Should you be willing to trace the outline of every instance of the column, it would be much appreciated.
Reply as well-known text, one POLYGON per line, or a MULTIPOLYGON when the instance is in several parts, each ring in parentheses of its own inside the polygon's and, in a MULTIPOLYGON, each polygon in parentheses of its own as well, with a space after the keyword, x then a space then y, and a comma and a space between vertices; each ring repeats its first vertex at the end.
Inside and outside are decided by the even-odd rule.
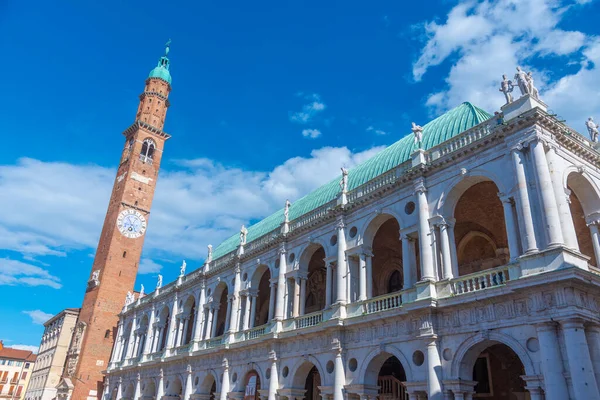
POLYGON ((559 218, 555 195, 552 185, 550 174, 543 142, 538 140, 531 143, 532 154, 541 201, 542 205, 543 215, 549 240, 548 247, 557 246, 564 243, 559 218))
POLYGON ((401 234, 402 250, 403 277, 403 289, 408 289, 412 287, 413 283, 412 270, 413 268, 411 256, 411 238, 405 234, 401 234))
POLYGON ((367 299, 367 285, 366 278, 367 280, 366 265, 366 255, 363 251, 363 253, 359 254, 359 296, 358 300, 363 301, 367 299))
POLYGON ((240 276, 241 270, 239 263, 235 267, 234 290, 232 301, 230 315, 230 320, 229 331, 234 332, 238 332, 240 325, 240 307, 241 309, 240 300, 241 278, 240 276))
POLYGON ((255 323, 256 305, 257 294, 251 294, 250 296, 251 306, 250 311, 250 315, 249 328, 253 328, 255 323))
POLYGON ((530 253, 538 250, 533 223, 528 190, 528 184, 525 172, 525 158, 520 147, 512 148, 512 153, 513 164, 515 171, 519 209, 521 210, 522 220, 521 232, 522 236, 522 246, 525 253, 530 253))
POLYGON ((194 334, 193 338, 194 342, 198 342, 201 340, 205 322, 204 316, 205 314, 205 310, 204 306, 206 302, 205 285, 204 279, 201 284, 201 289, 199 298, 197 306, 197 312, 194 330, 194 334))
POLYGON ((587 343, 585 332, 582 320, 578 318, 573 318, 565 321, 561 321, 561 325, 563 330, 565 345, 573 388, 576 400, 600 399, 600 395, 594 374, 593 367, 590 355, 590 350, 587 343))
POLYGON ((435 274, 433 266, 433 258, 431 245, 432 239, 432 233, 429 224, 429 213, 428 204, 426 196, 426 189, 422 180, 415 186, 415 195, 417 196, 418 208, 418 220, 421 267, 421 281, 435 281, 435 274))
POLYGON ((212 313, 212 307, 209 305, 205 307, 206 319, 206 328, 203 339, 205 340, 210 338, 212 333, 213 318, 212 313))
POLYGON ((229 332, 230 330, 231 325, 232 305, 234 295, 229 295, 227 301, 227 307, 225 325, 224 332, 229 332))
MULTIPOLYGON (((117 338, 115 341, 115 345, 113 353, 112 353, 110 362, 115 362, 119 360, 120 358, 121 346, 122 348, 123 321, 121 318, 118 323, 117 338)), ((40 352, 44 351, 43 344, 40 347, 40 352)))
POLYGON ((427 377, 427 386, 428 400, 443 400, 443 395, 441 385, 441 361, 437 345, 437 337, 431 337, 426 339, 427 351, 426 357, 427 377))
MULTIPOLYGON (((121 399, 122 397, 122 378, 119 378, 118 381, 117 388, 116 399, 121 399)), ((15 389, 16 391, 16 388, 15 389)))
MULTIPOLYGON (((183 394, 181 398, 181 400, 189 400, 191 395, 193 394, 192 375, 192 370, 191 365, 188 365, 186 369, 186 373, 185 384, 183 394)), ((138 399, 133 399, 136 400, 138 399)))
POLYGON ((343 219, 339 219, 337 222, 337 235, 338 239, 337 244, 337 264, 336 268, 337 276, 337 286, 336 303, 345 304, 346 302, 346 276, 347 264, 345 250, 346 252, 345 227, 343 219))
POLYGON ((299 315, 300 292, 300 285, 299 280, 297 275, 293 279, 293 304, 292 317, 297 318, 299 315))
POLYGON ((183 321, 183 328, 181 334, 180 345, 182 345, 186 344, 186 338, 188 330, 189 323, 190 319, 190 315, 185 315, 183 321))
POLYGON ((154 333, 155 315, 155 311, 154 304, 151 309, 149 321, 147 329, 147 333, 146 342, 144 346, 143 354, 146 355, 152 352, 152 347, 154 339, 154 333))
POLYGON ((569 248, 579 251, 579 247, 570 208, 567 194, 563 186, 561 169, 559 170, 558 156, 556 153, 556 148, 553 146, 549 146, 548 152, 546 153, 554 192, 557 206, 560 224, 565 245, 569 248))
POLYGON ((326 265, 327 263, 326 270, 326 307, 328 307, 331 305, 332 293, 333 276, 332 271, 332 263, 326 260, 326 265))
POLYGON ((159 372, 159 380, 157 390, 156 398, 157 400, 162 399, 162 398, 164 395, 164 374, 162 368, 161 368, 159 372))
POLYGON ((211 336, 209 337, 213 338, 216 336, 217 326, 216 320, 218 317, 218 311, 220 307, 219 305, 218 305, 211 308, 211 336))
POLYGON ((594 248, 594 252, 596 259, 597 267, 600 267, 600 234, 598 226, 595 221, 594 223, 590 224, 589 226, 591 234, 593 247, 594 248))
POLYGON ((440 233, 441 254, 443 271, 443 279, 453 279, 453 271, 452 266, 450 246, 448 230, 448 225, 444 222, 439 225, 440 233))
POLYGON ((369 299, 373 297, 373 286, 372 265, 372 259, 373 255, 371 254, 367 254, 366 257, 366 278, 367 298, 369 299))
POLYGON ((275 306, 276 292, 276 282, 275 282, 271 280, 270 283, 270 290, 269 305, 269 309, 268 320, 270 321, 273 319, 275 306))
POLYGON ((135 337, 136 316, 134 313, 131 328, 128 340, 127 351, 125 355, 126 360, 127 359, 132 357, 135 338, 135 337))
POLYGON ((277 295, 275 311, 275 319, 280 321, 284 319, 284 310, 285 292, 286 286, 285 275, 287 267, 286 266, 286 255, 285 244, 282 244, 280 251, 280 259, 278 279, 277 288, 277 295))
POLYGON ((272 362, 271 365, 271 370, 269 383, 269 387, 268 400, 278 400, 277 391, 279 388, 278 375, 277 364, 277 360, 275 352, 271 351, 269 356, 272 362))
POLYGON ((229 389, 229 370, 228 361, 225 357, 222 364, 224 368, 220 393, 220 400, 227 400, 229 389))
POLYGON ((600 325, 595 324, 591 324, 586 327, 586 338, 590 350, 590 354, 594 370, 596 381, 600 387, 600 325))
POLYGON ((333 396, 333 400, 344 400, 344 393, 345 377, 344 366, 342 358, 342 351, 341 346, 334 350, 336 351, 334 370, 333 396))
MULTIPOLYGON (((446 218, 448 234, 450 245, 451 257, 453 276, 458 277, 459 276, 458 265, 457 252, 455 236, 454 232, 454 228, 456 220, 453 218, 446 218)), ((416 252, 415 254, 415 260, 416 258, 416 252)))
POLYGON ((244 317, 242 330, 246 330, 249 328, 250 314, 250 295, 247 293, 245 297, 245 301, 244 306, 245 306, 244 313, 244 317))
POLYGON ((171 313, 170 318, 170 322, 168 322, 168 331, 164 333, 167 334, 166 348, 168 349, 173 347, 177 330, 177 325, 176 321, 178 309, 178 297, 176 291, 175 295, 171 313))
POLYGON ((569 399, 567 384, 563 372, 563 361, 561 355, 557 334, 556 323, 545 323, 536 326, 540 348, 541 367, 544 378, 544 383, 546 390, 546 400, 554 400, 569 399))
POLYGON ((306 281, 307 281, 306 277, 301 277, 300 280, 300 308, 299 312, 301 316, 305 314, 306 292, 306 281))
POLYGON ((138 373, 136 377, 136 382, 133 396, 133 400, 139 400, 141 395, 141 377, 139 373, 138 373))
POLYGON ((513 212, 513 208, 511 198, 505 196, 501 193, 499 193, 499 197, 502 202, 503 206, 509 249, 510 257, 511 262, 516 260, 520 254, 519 255, 518 235, 515 223, 515 217, 513 212))

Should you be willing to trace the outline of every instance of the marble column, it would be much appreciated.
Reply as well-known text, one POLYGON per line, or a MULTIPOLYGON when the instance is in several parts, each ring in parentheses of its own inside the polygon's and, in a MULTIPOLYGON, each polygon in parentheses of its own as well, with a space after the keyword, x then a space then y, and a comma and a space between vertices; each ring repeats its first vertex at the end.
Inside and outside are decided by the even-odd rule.
POLYGON ((229 295, 227 299, 227 308, 225 320, 225 325, 224 332, 229 332, 231 328, 230 328, 232 323, 231 319, 232 311, 232 304, 234 295, 229 295))
POLYGON ((234 291, 231 306, 229 331, 234 332, 238 332, 240 325, 240 307, 241 309, 240 300, 241 276, 240 278, 241 269, 238 263, 235 268, 234 287, 234 291))
POLYGON ((293 278, 293 304, 292 317, 297 318, 299 315, 300 292, 300 285, 299 281, 298 276, 297 276, 293 278))
POLYGON ((116 399, 118 400, 122 399, 122 378, 119 378, 118 381, 117 388, 116 399))
POLYGON ((131 327, 131 331, 130 329, 126 350, 127 350, 125 356, 126 359, 131 358, 133 355, 133 350, 135 338, 135 334, 136 318, 137 320, 135 313, 133 316, 131 327))
POLYGON ((432 242, 432 233, 429 224, 429 210, 426 195, 426 189, 423 181, 422 180, 415 185, 415 196, 417 197, 418 209, 418 228, 420 249, 421 273, 421 281, 435 281, 435 273, 433 265, 432 242))
POLYGON ((230 386, 229 369, 228 360, 225 358, 222 365, 223 365, 224 371, 223 371, 221 387, 220 394, 220 400, 227 400, 227 396, 229 392, 229 384, 230 386))
POLYGON ((275 309, 275 300, 277 295, 276 292, 276 288, 277 288, 276 284, 277 283, 272 280, 270 282, 270 287, 269 306, 268 319, 270 322, 273 318, 275 309))
POLYGON ((271 370, 269 382, 269 387, 268 400, 278 400, 277 391, 279 388, 277 361, 276 354, 272 351, 269 357, 271 361, 271 370))
POLYGON ((570 208, 568 197, 564 187, 563 186, 562 172, 559 168, 558 157, 555 146, 549 146, 548 152, 546 154, 547 159, 557 206, 560 224, 565 245, 574 250, 579 251, 579 247, 570 208))
POLYGON ((244 314, 242 330, 246 331, 249 327, 250 317, 250 296, 248 293, 243 297, 245 298, 244 305, 244 314))
POLYGON ((174 346, 175 337, 177 332, 177 325, 176 320, 177 322, 178 304, 178 296, 176 291, 174 298, 173 304, 170 316, 170 321, 168 321, 168 326, 166 334, 167 334, 166 347, 168 350, 174 346))
POLYGON ((162 369, 160 369, 159 374, 159 378, 156 396, 156 399, 162 399, 162 398, 164 395, 164 374, 162 369))
POLYGON ((595 220, 593 223, 589 224, 589 227, 591 235, 592 242, 596 259, 596 263, 599 264, 595 267, 600 267, 600 234, 598 226, 595 220))
POLYGON ((516 260, 520 256, 519 250, 517 229, 515 223, 515 217, 513 211, 513 207, 512 203, 511 198, 500 193, 499 192, 499 197, 503 205, 505 223, 507 234, 508 243, 510 258, 511 262, 516 260))
POLYGON ((278 279, 277 288, 277 295, 275 311, 275 319, 280 321, 284 319, 284 305, 285 299, 286 281, 285 276, 287 268, 286 267, 286 253, 285 246, 283 243, 280 249, 280 259, 278 279))
POLYGON ((363 251, 363 253, 359 254, 359 296, 358 300, 363 301, 367 299, 367 284, 366 279, 367 281, 366 262, 366 255, 363 251))
POLYGON ((139 400, 141 395, 141 377, 139 373, 138 372, 136 378, 135 383, 136 381, 135 385, 133 397, 133 400, 139 400))
POLYGON ((600 399, 600 393, 597 385, 590 354, 590 350, 586 338, 583 320, 576 318, 572 318, 561 322, 572 383, 575 396, 575 400, 600 399))
MULTIPOLYGON (((454 228, 456 220, 453 218, 445 218, 448 225, 448 234, 450 245, 451 256, 452 262, 452 270, 454 278, 459 276, 458 264, 457 249, 454 228)), ((416 253, 414 256, 416 257, 416 253)), ((414 253, 414 248, 413 251, 414 253)))
POLYGON ((531 143, 532 155, 542 206, 543 213, 543 218, 545 222, 545 229, 549 240, 548 247, 557 246, 564 243, 556 201, 556 199, 552 185, 550 174, 543 142, 538 140, 531 143))
POLYGON ((413 276, 413 270, 414 266, 412 262, 411 255, 411 239, 407 234, 401 235, 402 249, 403 278, 403 289, 408 289, 412 287, 414 283, 413 276))
POLYGON ((337 276, 337 282, 336 303, 345 304, 347 299, 346 280, 347 263, 345 251, 346 251, 345 228, 345 224, 343 219, 339 219, 337 222, 337 264, 336 268, 337 276))
POLYGON ((326 307, 329 307, 331 304, 332 295, 333 275, 332 266, 331 262, 327 261, 326 262, 326 307))
POLYGON ((525 166, 525 158, 520 146, 512 149, 511 151, 516 179, 519 211, 521 211, 522 221, 521 227, 522 241, 522 246, 525 253, 530 253, 538 250, 533 221, 529 196, 528 182, 526 177, 525 166))
POLYGON ((146 342, 144 345, 143 354, 146 355, 152 352, 152 347, 154 340, 154 334, 155 314, 155 310, 154 305, 153 305, 150 312, 150 316, 148 325, 147 330, 147 335, 146 342))
POLYGON ((586 338, 590 351, 590 355, 592 362, 595 376, 597 384, 600 386, 600 325, 596 324, 590 324, 585 327, 586 333, 586 338))
POLYGON ((441 371, 442 367, 436 337, 431 337, 426 339, 427 352, 426 357, 427 379, 427 388, 428 400, 442 400, 443 396, 441 384, 441 371))
POLYGON ((255 323, 256 307, 257 307, 256 303, 257 295, 255 294, 251 294, 250 297, 251 304, 250 313, 250 319, 248 327, 253 328, 255 323))
POLYGON ((211 308, 211 336, 209 337, 213 338, 216 337, 217 328, 218 328, 217 324, 218 312, 220 305, 216 305, 211 308))
POLYGON ((544 378, 544 383, 546 390, 546 400, 560 400, 569 398, 567 384, 564 375, 563 362, 557 335, 557 328, 555 323, 543 323, 536 326, 540 350, 541 367, 544 378))
POLYGON ((345 379, 344 364, 342 358, 342 349, 337 347, 336 352, 334 370, 333 395, 333 400, 344 400, 344 391, 345 379))
MULTIPOLYGON (((120 358, 121 349, 122 345, 123 325, 123 321, 121 318, 118 323, 117 335, 117 339, 115 340, 116 346, 115 344, 114 350, 111 356, 110 362, 115 362, 119 360, 120 358)), ((40 345, 40 352, 44 351, 45 349, 43 343, 41 347, 40 345)))
POLYGON ((193 394, 192 375, 192 369, 191 365, 188 365, 186 369, 186 373, 184 390, 182 395, 181 400, 189 400, 191 395, 193 394))
POLYGON ((301 277, 300 280, 300 308, 299 312, 301 316, 305 314, 306 294, 306 285, 307 281, 306 277, 301 277))
POLYGON ((439 224, 440 234, 441 253, 443 272, 443 279, 453 279, 453 271, 452 266, 450 244, 449 239, 448 228, 448 224, 444 223, 439 224))
POLYGON ((369 299, 373 297, 373 281, 372 270, 373 272, 372 265, 372 259, 373 255, 371 254, 367 254, 366 257, 366 282, 367 298, 369 299))
POLYGON ((204 279, 201 283, 201 288, 198 302, 197 307, 197 314, 195 320, 194 334, 193 338, 194 342, 198 342, 202 340, 202 335, 204 328, 205 321, 204 317, 205 313, 205 310, 204 306, 206 302, 206 296, 205 283, 204 279))

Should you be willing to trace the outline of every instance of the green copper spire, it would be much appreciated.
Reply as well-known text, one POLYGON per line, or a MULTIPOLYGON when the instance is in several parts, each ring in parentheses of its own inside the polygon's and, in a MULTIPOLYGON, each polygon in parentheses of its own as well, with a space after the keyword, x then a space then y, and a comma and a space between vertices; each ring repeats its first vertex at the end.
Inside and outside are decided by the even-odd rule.
POLYGON ((166 46, 165 51, 165 55, 160 58, 157 66, 149 73, 149 78, 157 78, 162 79, 171 84, 172 79, 169 71, 170 63, 168 56, 170 49, 171 40, 169 39, 165 46, 166 46))

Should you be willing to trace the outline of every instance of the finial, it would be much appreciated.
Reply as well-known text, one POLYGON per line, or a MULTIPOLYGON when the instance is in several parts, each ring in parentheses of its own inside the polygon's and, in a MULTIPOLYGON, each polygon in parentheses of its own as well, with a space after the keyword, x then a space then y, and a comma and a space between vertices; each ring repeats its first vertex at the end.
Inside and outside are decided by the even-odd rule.
POLYGON ((165 56, 168 56, 169 50, 170 52, 171 39, 168 39, 168 40, 165 45, 166 46, 165 51, 165 56))

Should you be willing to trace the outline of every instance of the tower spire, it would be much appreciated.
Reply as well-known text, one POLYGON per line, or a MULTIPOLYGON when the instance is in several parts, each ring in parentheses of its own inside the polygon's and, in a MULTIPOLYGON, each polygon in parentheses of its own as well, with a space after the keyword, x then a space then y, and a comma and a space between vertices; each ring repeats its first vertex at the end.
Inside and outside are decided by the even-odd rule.
POLYGON ((150 73, 148 77, 151 78, 158 78, 166 81, 170 86, 171 82, 171 76, 169 71, 170 65, 170 61, 168 55, 170 51, 171 39, 169 39, 165 45, 165 52, 163 56, 159 60, 157 65, 150 73))

